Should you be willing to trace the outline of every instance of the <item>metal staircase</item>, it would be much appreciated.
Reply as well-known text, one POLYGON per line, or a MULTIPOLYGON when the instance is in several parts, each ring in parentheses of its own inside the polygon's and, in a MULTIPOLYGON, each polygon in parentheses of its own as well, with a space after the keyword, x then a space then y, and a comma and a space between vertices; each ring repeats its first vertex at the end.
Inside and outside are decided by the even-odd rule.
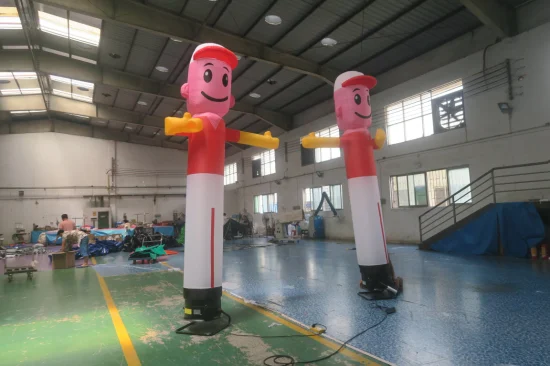
POLYGON ((420 249, 430 249, 431 244, 441 239, 450 233, 458 229, 477 217, 490 208, 493 204, 503 202, 517 202, 550 200, 550 161, 507 166, 494 168, 479 177, 468 185, 419 216, 420 249), (464 201, 469 198, 467 203, 458 203, 464 201))

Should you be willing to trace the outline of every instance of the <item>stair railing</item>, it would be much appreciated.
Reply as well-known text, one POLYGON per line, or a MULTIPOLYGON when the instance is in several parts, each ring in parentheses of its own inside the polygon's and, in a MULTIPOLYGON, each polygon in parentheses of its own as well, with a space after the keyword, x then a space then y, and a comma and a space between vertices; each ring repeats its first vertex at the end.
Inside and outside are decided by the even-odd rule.
POLYGON ((550 160, 542 162, 505 166, 493 168, 438 204, 419 216, 419 230, 421 243, 491 203, 517 201, 524 201, 536 198, 541 198, 550 191, 550 160), (526 180, 522 178, 533 177, 526 180), (533 191, 539 192, 533 195, 533 191))

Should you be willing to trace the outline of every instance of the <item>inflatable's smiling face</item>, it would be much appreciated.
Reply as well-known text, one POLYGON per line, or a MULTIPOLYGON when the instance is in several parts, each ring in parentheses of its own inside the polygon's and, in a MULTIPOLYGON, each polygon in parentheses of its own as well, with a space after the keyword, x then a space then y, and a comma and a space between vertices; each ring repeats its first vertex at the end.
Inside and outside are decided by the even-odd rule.
POLYGON ((219 45, 210 43, 206 43, 198 46, 194 52, 189 66, 187 83, 182 86, 181 90, 181 94, 187 101, 187 109, 192 115, 209 112, 217 115, 223 117, 235 103, 234 98, 231 94, 232 70, 236 68, 238 63, 237 57, 229 50, 219 45))
POLYGON ((372 110, 370 100, 370 90, 362 85, 353 85, 351 86, 343 87, 334 93, 335 105, 338 125, 341 130, 345 130, 370 127, 372 123, 372 110))
POLYGON ((374 77, 355 71, 348 71, 339 75, 335 81, 334 90, 334 96, 336 116, 339 129, 344 131, 354 129, 367 128, 371 126, 372 122, 372 112, 370 90, 376 86, 377 82, 374 77))

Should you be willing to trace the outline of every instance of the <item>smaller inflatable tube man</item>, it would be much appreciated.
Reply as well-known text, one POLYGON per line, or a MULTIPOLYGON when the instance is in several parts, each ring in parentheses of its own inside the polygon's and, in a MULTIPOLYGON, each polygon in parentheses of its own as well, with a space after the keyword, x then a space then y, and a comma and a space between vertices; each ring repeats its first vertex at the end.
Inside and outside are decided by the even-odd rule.
POLYGON ((341 137, 324 138, 317 137, 312 133, 302 139, 303 148, 343 148, 351 207, 357 256, 362 279, 361 286, 369 291, 382 290, 389 286, 394 289, 398 289, 401 285, 401 279, 394 277, 393 269, 389 257, 386 244, 374 154, 373 150, 381 148, 384 144, 386 137, 384 130, 378 129, 373 139, 368 130, 372 123, 372 110, 370 100, 370 91, 377 83, 376 78, 354 71, 350 71, 337 76, 334 87, 334 97, 337 122, 339 129, 343 133, 341 137))
POLYGON ((277 149, 280 140, 271 136, 270 132, 260 135, 226 128, 223 118, 235 102, 231 92, 232 70, 237 67, 238 61, 234 53, 220 45, 208 43, 198 46, 193 53, 188 72, 188 81, 181 88, 181 96, 187 100, 187 111, 182 118, 169 117, 165 118, 165 135, 188 136, 188 154, 184 269, 185 273, 183 289, 185 301, 184 318, 190 320, 212 320, 221 317, 223 245, 224 167, 226 141, 271 149, 277 149))

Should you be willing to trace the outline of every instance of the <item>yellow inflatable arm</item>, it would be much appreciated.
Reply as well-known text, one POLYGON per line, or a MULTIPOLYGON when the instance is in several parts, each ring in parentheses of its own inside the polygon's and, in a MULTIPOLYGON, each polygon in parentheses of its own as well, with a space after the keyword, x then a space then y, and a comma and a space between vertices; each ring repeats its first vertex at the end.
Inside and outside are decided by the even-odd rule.
POLYGON ((340 138, 336 137, 317 137, 313 132, 308 135, 302 138, 302 146, 309 149, 318 148, 340 148, 340 138))
POLYGON ((194 133, 202 131, 203 127, 203 121, 199 118, 193 118, 190 113, 186 112, 182 118, 174 117, 165 117, 165 135, 170 136, 175 135, 179 133, 194 133))
POLYGON ((374 140, 375 149, 380 149, 384 146, 386 138, 386 134, 384 130, 380 129, 377 129, 374 140))
POLYGON ((247 145, 269 149, 277 149, 279 146, 279 139, 272 136, 270 131, 265 132, 264 135, 240 131, 240 137, 237 142, 242 144, 247 145))

